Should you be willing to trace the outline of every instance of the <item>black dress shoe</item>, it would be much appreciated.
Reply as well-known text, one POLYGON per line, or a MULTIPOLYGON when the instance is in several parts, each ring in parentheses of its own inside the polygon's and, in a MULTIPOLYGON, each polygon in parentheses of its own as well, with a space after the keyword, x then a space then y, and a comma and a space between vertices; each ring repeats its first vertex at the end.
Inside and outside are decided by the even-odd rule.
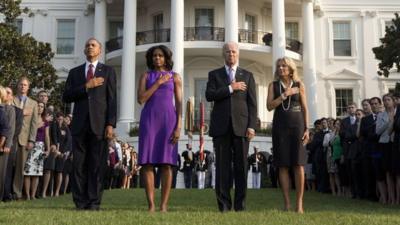
POLYGON ((85 208, 85 209, 89 211, 99 211, 100 209, 100 207, 98 206, 94 206, 92 205, 85 208))

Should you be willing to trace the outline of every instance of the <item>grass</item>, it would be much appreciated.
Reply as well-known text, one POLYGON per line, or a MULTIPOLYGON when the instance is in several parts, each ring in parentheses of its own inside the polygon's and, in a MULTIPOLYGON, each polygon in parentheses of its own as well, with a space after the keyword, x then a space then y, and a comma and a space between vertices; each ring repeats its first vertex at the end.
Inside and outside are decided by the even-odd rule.
MULTIPOLYGON (((370 225, 377 224, 400 224, 400 206, 384 206, 378 203, 331 196, 327 194, 311 193, 305 193, 305 214, 301 215, 291 212, 282 212, 282 197, 280 191, 276 189, 248 190, 247 211, 239 213, 231 212, 222 214, 217 211, 214 190, 173 190, 168 213, 155 213, 151 214, 146 211, 146 202, 143 189, 132 189, 130 190, 117 190, 105 191, 103 198, 102 210, 97 212, 87 211, 75 211, 70 194, 57 198, 50 198, 31 201, 23 201, 7 203, 0 203, 0 224, 74 224, 81 225, 88 224, 92 225, 105 224, 188 224, 192 225, 203 224, 227 224, 232 225, 241 224, 307 224, 366 224, 370 225)), ((159 191, 156 199, 159 203, 159 191)), ((294 200, 294 192, 291 199, 294 200)))

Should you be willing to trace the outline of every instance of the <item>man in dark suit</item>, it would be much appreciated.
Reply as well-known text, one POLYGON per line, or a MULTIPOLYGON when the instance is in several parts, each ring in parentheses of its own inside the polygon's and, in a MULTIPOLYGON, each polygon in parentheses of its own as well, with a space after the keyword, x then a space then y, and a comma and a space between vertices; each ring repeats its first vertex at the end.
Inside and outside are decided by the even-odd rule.
POLYGON ((192 179, 194 166, 194 153, 192 152, 192 148, 191 144, 186 144, 187 150, 185 150, 182 154, 183 160, 184 158, 183 166, 181 170, 183 172, 184 176, 185 189, 186 188, 192 188, 192 179))
POLYGON ((343 186, 347 189, 346 192, 348 192, 351 187, 352 195, 355 196, 354 184, 352 186, 352 176, 350 151, 353 145, 355 145, 357 140, 357 119, 355 115, 357 108, 356 103, 350 103, 347 107, 347 111, 348 117, 344 118, 341 123, 341 126, 339 134, 341 141, 343 149, 343 159, 340 165, 339 172, 342 179, 341 181, 343 186))
POLYGON ((94 38, 90 38, 86 43, 84 52, 86 56, 86 63, 70 70, 66 83, 63 99, 66 103, 74 103, 73 117, 71 131, 73 142, 73 158, 72 191, 73 199, 77 209, 98 210, 100 206, 103 187, 103 175, 107 165, 107 153, 108 153, 106 140, 111 140, 113 136, 113 129, 116 125, 116 76, 113 68, 98 62, 98 59, 101 53, 101 45, 99 41, 94 38))
MULTIPOLYGON (((18 140, 19 134, 22 128, 23 120, 24 116, 23 114, 23 110, 16 106, 12 105, 14 109, 15 113, 14 129, 14 133, 11 145, 11 149, 10 149, 8 158, 4 184, 4 188, 3 199, 5 201, 11 201, 13 198, 13 192, 12 188, 13 184, 13 179, 15 171, 15 165, 16 155, 18 144, 18 140)), ((6 89, 8 104, 12 103, 14 97, 12 89, 8 86, 6 89)))
POLYGON ((374 172, 373 167, 373 156, 378 150, 378 145, 379 137, 376 133, 376 117, 380 110, 382 102, 379 97, 374 97, 369 100, 372 111, 370 115, 366 116, 361 119, 360 130, 360 138, 363 144, 362 147, 362 170, 364 174, 360 174, 361 177, 363 177, 362 185, 364 190, 363 196, 360 196, 372 200, 376 200, 376 184, 375 180, 378 179, 378 190, 383 186, 382 181, 384 177, 375 176, 378 174, 374 172))
POLYGON ((238 66, 239 51, 237 42, 229 42, 223 45, 223 53, 225 61, 225 66, 221 68, 209 72, 206 93, 206 100, 215 103, 211 114, 211 118, 209 134, 213 139, 214 150, 216 159, 216 194, 219 210, 223 212, 231 210, 232 204, 230 193, 233 177, 235 184, 235 195, 233 207, 235 211, 241 211, 245 209, 245 202, 247 186, 247 158, 249 145, 249 141, 255 136, 255 130, 257 118, 257 109, 255 83, 252 73, 243 69, 238 66))

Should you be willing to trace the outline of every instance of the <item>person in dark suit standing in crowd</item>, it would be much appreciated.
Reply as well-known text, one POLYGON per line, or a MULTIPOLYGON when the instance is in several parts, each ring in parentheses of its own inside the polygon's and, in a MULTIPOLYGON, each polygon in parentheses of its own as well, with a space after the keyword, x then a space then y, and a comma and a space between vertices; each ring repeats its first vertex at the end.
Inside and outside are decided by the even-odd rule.
POLYGON ((378 97, 372 97, 369 101, 372 110, 371 114, 367 116, 362 118, 360 126, 360 138, 363 140, 365 148, 364 151, 366 151, 370 158, 370 162, 364 164, 364 181, 363 185, 366 191, 365 196, 369 199, 376 199, 376 189, 379 194, 379 202, 386 204, 387 202, 387 191, 385 183, 385 174, 383 162, 383 155, 378 146, 379 138, 376 132, 376 123, 377 115, 381 110, 382 104, 382 100, 378 97))
MULTIPOLYGON (((15 170, 16 150, 17 152, 19 134, 21 130, 23 122, 24 117, 23 114, 23 110, 16 106, 12 104, 14 97, 12 89, 9 87, 5 87, 6 91, 7 97, 6 103, 14 108, 15 113, 14 130, 14 134, 11 141, 11 149, 9 150, 9 154, 7 164, 4 183, 4 188, 3 199, 0 199, 1 200, 7 201, 11 201, 13 198, 12 188, 13 186, 13 178, 15 170)), ((6 148, 7 146, 7 140, 6 142, 6 148)))
POLYGON ((71 132, 73 143, 73 161, 72 192, 73 200, 77 209, 98 210, 100 206, 103 186, 103 174, 106 167, 107 153, 107 145, 106 140, 111 140, 113 136, 113 129, 116 125, 116 109, 117 105, 116 86, 116 75, 113 68, 99 62, 98 59, 101 53, 102 49, 101 43, 95 38, 89 38, 86 42, 84 52, 86 56, 86 62, 83 64, 70 70, 66 83, 63 98, 64 102, 69 103, 74 103, 73 119, 72 123, 71 132))
POLYGON ((209 134, 213 139, 216 162, 216 194, 218 206, 221 212, 231 211, 232 203, 230 192, 234 176, 235 190, 233 207, 235 211, 241 211, 245 210, 245 204, 247 185, 247 158, 250 140, 255 136, 255 130, 257 119, 257 106, 255 81, 252 73, 238 66, 239 58, 239 51, 238 44, 234 42, 229 42, 224 44, 223 49, 223 54, 225 61, 225 65, 218 69, 209 72, 206 90, 206 100, 215 103, 211 114, 211 118, 209 134))
POLYGON ((183 161, 183 166, 181 170, 183 172, 184 176, 185 189, 186 188, 192 188, 192 180, 194 165, 194 153, 193 153, 191 144, 186 144, 186 148, 188 148, 182 153, 183 161))
POLYGON ((340 182, 344 189, 344 195, 350 195, 351 179, 351 161, 349 157, 350 149, 355 143, 357 139, 357 130, 356 115, 355 115, 357 107, 355 103, 351 103, 347 105, 347 112, 348 116, 342 120, 340 131, 339 135, 342 143, 343 149, 343 158, 339 166, 339 172, 340 182))
POLYGON ((13 144, 13 138, 15 130, 15 110, 11 103, 12 99, 8 99, 8 94, 6 88, 0 85, 0 107, 2 107, 4 111, 4 117, 8 127, 6 134, 3 138, 5 138, 3 146, 2 147, 0 143, 0 202, 4 196, 4 189, 5 185, 7 168, 9 155, 13 144))

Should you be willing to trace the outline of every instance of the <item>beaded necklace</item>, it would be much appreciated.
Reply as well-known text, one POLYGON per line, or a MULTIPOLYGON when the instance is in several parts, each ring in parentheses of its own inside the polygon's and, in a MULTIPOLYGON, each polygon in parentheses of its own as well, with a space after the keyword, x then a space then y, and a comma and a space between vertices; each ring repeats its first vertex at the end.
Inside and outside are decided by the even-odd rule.
MULTIPOLYGON (((287 97, 289 98, 287 106, 285 108, 284 101, 282 101, 282 107, 284 111, 288 111, 290 107, 291 101, 291 96, 287 97)), ((280 80, 279 82, 280 82, 279 88, 280 92, 280 96, 282 93, 282 85, 286 90, 286 87, 284 83, 280 80)), ((293 80, 291 80, 289 88, 292 88, 293 84, 293 80)))

